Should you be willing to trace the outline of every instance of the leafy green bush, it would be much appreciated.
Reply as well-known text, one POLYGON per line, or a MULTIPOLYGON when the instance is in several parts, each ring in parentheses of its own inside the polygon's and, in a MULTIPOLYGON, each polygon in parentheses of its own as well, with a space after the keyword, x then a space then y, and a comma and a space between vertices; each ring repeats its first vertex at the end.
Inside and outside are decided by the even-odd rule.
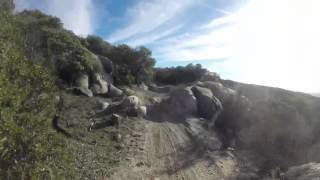
POLYGON ((177 85, 177 84, 194 82, 200 80, 207 72, 207 70, 202 68, 203 67, 199 64, 193 65, 194 64, 189 64, 185 67, 181 66, 169 68, 160 68, 156 69, 155 74, 155 81, 159 83, 166 84, 177 85))
POLYGON ((13 16, 7 11, 0 11, 0 103, 0 177, 6 179, 58 179, 66 176, 66 172, 72 175, 72 167, 69 160, 67 151, 64 147, 65 143, 63 139, 59 137, 51 127, 51 122, 56 111, 56 105, 54 99, 54 94, 55 90, 54 79, 44 68, 26 59, 23 50, 24 36, 19 31, 19 29, 17 17, 13 16))
POLYGON ((152 52, 145 47, 139 47, 134 49, 127 45, 123 45, 113 46, 99 37, 92 36, 88 36, 82 43, 87 46, 88 49, 98 55, 110 58, 114 65, 114 70, 113 77, 116 84, 138 84, 144 82, 150 82, 153 77, 153 68, 155 64, 155 60, 152 56, 152 52))
POLYGON ((58 18, 46 15, 38 11, 24 11, 18 15, 18 23, 21 33, 25 35, 24 47, 27 57, 33 61, 46 67, 56 72, 59 77, 71 84, 80 73, 85 73, 89 74, 97 68, 97 64, 95 56, 87 49, 82 45, 79 38, 71 32, 63 29, 62 24, 58 18))

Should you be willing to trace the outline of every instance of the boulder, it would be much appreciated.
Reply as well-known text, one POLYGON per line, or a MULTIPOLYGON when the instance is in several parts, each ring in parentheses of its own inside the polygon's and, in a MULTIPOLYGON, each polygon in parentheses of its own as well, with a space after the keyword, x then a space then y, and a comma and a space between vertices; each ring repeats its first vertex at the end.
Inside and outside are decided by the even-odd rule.
POLYGON ((93 76, 93 84, 91 88, 91 89, 94 94, 101 95, 107 94, 109 89, 108 86, 108 82, 104 80, 100 74, 99 73, 95 73, 93 76))
POLYGON ((306 164, 298 166, 290 167, 286 173, 285 174, 285 179, 296 180, 319 180, 320 178, 320 164, 318 163, 310 163, 306 164))
POLYGON ((80 94, 85 95, 89 97, 92 97, 93 95, 92 91, 89 88, 89 79, 88 75, 84 74, 80 74, 77 78, 75 82, 76 88, 75 86, 74 91, 76 94, 80 94))
POLYGON ((90 89, 86 88, 79 87, 75 87, 73 90, 75 94, 89 96, 87 97, 92 97, 93 95, 92 91, 90 89))
POLYGON ((109 84, 108 96, 111 97, 119 97, 123 95, 123 91, 111 84, 109 84))
POLYGON ((144 83, 143 82, 137 86, 143 90, 147 90, 146 91, 148 90, 148 86, 144 83))
POLYGON ((113 70, 113 62, 108 58, 103 56, 99 56, 99 58, 104 69, 106 73, 111 74, 112 74, 113 70))
POLYGON ((170 94, 170 98, 168 99, 169 107, 170 111, 175 114, 180 115, 184 115, 182 116, 189 115, 196 115, 198 110, 197 109, 197 102, 195 97, 192 92, 190 87, 186 87, 188 88, 179 88, 175 90, 173 90, 170 94))
POLYGON ((105 110, 111 105, 107 102, 101 101, 99 102, 100 110, 105 110))
POLYGON ((219 100, 223 103, 229 100, 234 98, 237 95, 236 91, 233 90, 222 85, 221 83, 217 82, 209 81, 205 81, 207 82, 198 82, 197 85, 198 86, 210 89, 219 100))
POLYGON ((78 87, 85 88, 89 89, 89 76, 86 74, 81 74, 76 78, 75 82, 75 86, 78 87))
POLYGON ((196 98, 197 102, 198 112, 200 116, 209 120, 210 120, 212 126, 215 122, 218 117, 223 109, 220 100, 213 96, 212 92, 209 89, 196 86, 192 87, 192 89, 193 94, 196 98))
POLYGON ((140 106, 136 109, 138 117, 145 117, 147 114, 147 107, 145 106, 140 106))
POLYGON ((129 96, 125 98, 124 98, 121 105, 122 105, 123 108, 133 108, 138 107, 140 102, 138 97, 136 96, 129 96))
POLYGON ((113 125, 119 126, 121 122, 121 118, 122 119, 120 115, 116 114, 112 114, 110 118, 110 124, 113 125))

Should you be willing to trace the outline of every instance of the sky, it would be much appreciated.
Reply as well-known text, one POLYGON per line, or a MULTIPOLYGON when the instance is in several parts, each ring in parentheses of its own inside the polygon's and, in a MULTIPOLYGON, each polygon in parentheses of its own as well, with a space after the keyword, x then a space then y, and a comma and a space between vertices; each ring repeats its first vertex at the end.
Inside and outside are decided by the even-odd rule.
POLYGON ((92 34, 100 36, 107 41, 116 44, 128 44, 134 47, 145 46, 151 49, 159 67, 183 65, 190 63, 199 63, 211 71, 219 73, 222 78, 248 83, 270 86, 310 93, 320 93, 320 85, 318 79, 320 75, 320 0, 314 0, 40 0, 15 0, 17 12, 26 9, 37 9, 60 18, 66 28, 81 36, 92 34))

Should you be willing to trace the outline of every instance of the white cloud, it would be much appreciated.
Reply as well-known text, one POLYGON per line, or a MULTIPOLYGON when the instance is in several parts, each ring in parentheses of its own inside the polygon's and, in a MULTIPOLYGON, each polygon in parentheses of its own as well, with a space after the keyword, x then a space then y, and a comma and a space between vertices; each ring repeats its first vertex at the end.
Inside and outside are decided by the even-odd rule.
POLYGON ((17 10, 20 11, 26 9, 38 9, 52 15, 56 16, 60 18, 64 24, 65 28, 71 30, 75 33, 79 35, 86 35, 91 34, 95 31, 94 22, 95 17, 94 14, 94 5, 92 0, 40 0, 42 1, 36 0, 15 0, 17 10))
POLYGON ((127 11, 127 15, 126 15, 130 22, 124 28, 113 33, 109 36, 108 40, 111 42, 116 42, 126 40, 135 36, 151 32, 157 29, 158 31, 160 27, 171 21, 193 4, 197 0, 176 0, 172 1, 164 0, 153 0, 149 1, 147 0, 143 0, 127 11))
POLYGON ((126 43, 132 46, 146 45, 154 42, 163 38, 164 38, 169 35, 177 31, 182 28, 183 25, 178 25, 172 28, 167 29, 161 32, 156 32, 131 39, 126 41, 126 43))
POLYGON ((320 75, 320 21, 318 20, 320 16, 320 1, 316 0, 251 0, 240 9, 223 17, 213 20, 197 30, 184 35, 174 37, 163 42, 159 48, 155 49, 157 55, 165 59, 171 59, 187 61, 193 60, 218 59, 229 59, 218 66, 218 71, 224 72, 223 77, 245 82, 273 86, 299 91, 310 92, 320 92, 320 84, 316 83, 320 75))

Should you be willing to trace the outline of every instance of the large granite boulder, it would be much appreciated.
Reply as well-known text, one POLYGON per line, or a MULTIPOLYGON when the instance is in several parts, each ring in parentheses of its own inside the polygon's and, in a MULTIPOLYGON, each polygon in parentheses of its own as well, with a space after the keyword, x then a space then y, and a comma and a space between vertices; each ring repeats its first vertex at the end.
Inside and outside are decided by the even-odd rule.
POLYGON ((76 86, 74 89, 75 93, 81 94, 85 95, 89 97, 92 97, 93 95, 92 91, 89 88, 89 76, 85 74, 80 74, 77 78, 75 82, 75 86, 76 86))
POLYGON ((198 112, 200 116, 209 120, 211 120, 215 121, 222 110, 223 109, 220 100, 213 96, 212 92, 209 89, 196 86, 194 86, 193 88, 192 86, 192 91, 194 94, 197 100, 198 112))
POLYGON ((111 84, 109 84, 108 95, 110 97, 119 97, 123 95, 123 91, 120 89, 111 84))
POLYGON ((92 92, 97 95, 105 95, 107 94, 109 89, 108 86, 108 82, 104 80, 101 74, 97 73, 96 72, 93 76, 93 84, 91 88, 92 92))
POLYGON ((222 85, 221 83, 217 82, 209 81, 205 81, 207 82, 198 82, 197 85, 201 87, 210 89, 214 94, 223 104, 228 101, 232 99, 237 95, 236 91, 233 90, 222 85))
POLYGON ((195 97, 192 92, 190 87, 186 87, 188 88, 179 88, 175 90, 174 90, 170 93, 170 97, 167 101, 170 111, 175 114, 185 116, 192 115, 196 115, 198 111, 197 106, 197 102, 195 97))
POLYGON ((139 106, 140 101, 138 97, 136 96, 129 96, 125 98, 124 98, 121 105, 122 105, 123 108, 134 108, 139 106))

